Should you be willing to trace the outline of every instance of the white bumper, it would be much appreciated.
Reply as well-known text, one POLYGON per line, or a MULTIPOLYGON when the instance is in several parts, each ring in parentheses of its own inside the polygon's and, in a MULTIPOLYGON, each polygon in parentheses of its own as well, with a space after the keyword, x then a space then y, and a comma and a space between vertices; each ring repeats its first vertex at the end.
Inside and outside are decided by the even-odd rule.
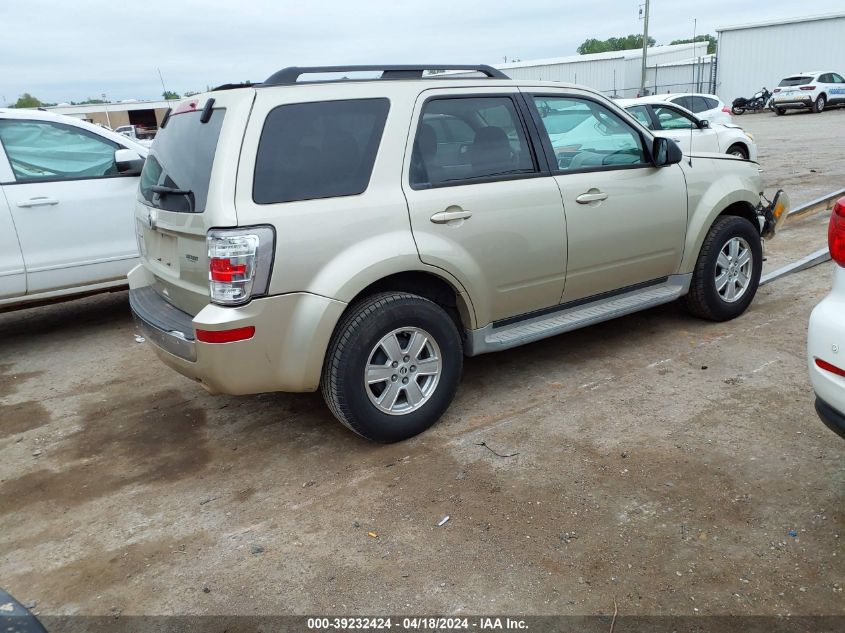
POLYGON ((833 289, 829 295, 815 307, 810 317, 808 332, 808 360, 811 383, 818 398, 841 415, 845 417, 845 378, 817 366, 814 359, 818 358, 845 370, 845 267, 835 266, 833 289))

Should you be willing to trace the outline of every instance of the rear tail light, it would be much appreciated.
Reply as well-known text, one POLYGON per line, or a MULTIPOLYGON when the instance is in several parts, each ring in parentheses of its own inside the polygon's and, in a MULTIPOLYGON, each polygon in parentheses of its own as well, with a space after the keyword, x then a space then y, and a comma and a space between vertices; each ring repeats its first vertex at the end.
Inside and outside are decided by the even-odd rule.
POLYGON ((845 197, 838 199, 833 208, 830 220, 828 235, 829 250, 832 258, 838 265, 845 267, 845 197))
POLYGON ((211 302, 222 305, 240 305, 246 303, 255 297, 265 295, 268 289, 274 249, 274 232, 271 227, 264 226, 239 229, 217 229, 209 231, 207 238, 209 269, 209 286, 211 302))
POLYGON ((815 90, 816 87, 814 86, 801 86, 800 89, 803 90, 810 91, 815 90))
POLYGON ((815 358, 815 364, 820 368, 839 376, 845 377, 845 369, 840 368, 830 363, 818 358, 815 358))
POLYGON ((722 112, 727 113, 731 113, 731 109, 726 105, 721 109, 722 112))
POLYGON ((781 92, 781 89, 779 88, 775 88, 773 91, 773 93, 777 93, 781 92))

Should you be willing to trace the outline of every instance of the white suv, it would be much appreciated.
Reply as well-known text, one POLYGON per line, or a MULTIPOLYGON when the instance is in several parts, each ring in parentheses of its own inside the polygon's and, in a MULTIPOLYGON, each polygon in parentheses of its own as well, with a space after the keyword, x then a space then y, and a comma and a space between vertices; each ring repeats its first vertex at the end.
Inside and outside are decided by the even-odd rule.
POLYGON ((0 310, 65 297, 125 287, 127 273, 137 261, 138 254, 134 232, 132 211, 140 174, 148 149, 127 137, 78 119, 35 110, 0 109, 0 310))
POLYGON ((835 263, 833 291, 812 311, 808 332, 808 354, 810 377, 816 396, 816 410, 824 423, 845 438, 845 197, 835 204, 831 217, 829 231, 829 250, 835 263))
POLYGON ((813 112, 820 113, 829 106, 845 105, 845 78, 838 73, 826 71, 811 71, 784 78, 774 90, 772 100, 772 106, 778 115, 784 115, 787 109, 809 109, 813 112))

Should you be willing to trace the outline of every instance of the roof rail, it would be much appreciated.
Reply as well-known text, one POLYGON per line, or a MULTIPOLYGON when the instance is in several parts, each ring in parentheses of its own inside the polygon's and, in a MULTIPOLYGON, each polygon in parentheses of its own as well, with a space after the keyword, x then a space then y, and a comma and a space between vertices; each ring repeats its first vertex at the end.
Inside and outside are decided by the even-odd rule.
POLYGON ((378 71, 382 72, 380 79, 415 79, 422 78, 425 70, 459 70, 480 72, 489 78, 508 79, 510 78, 500 71, 488 65, 441 65, 432 64, 428 65, 375 65, 307 67, 289 67, 279 70, 268 78, 263 84, 264 86, 294 84, 301 75, 323 73, 369 72, 378 71))

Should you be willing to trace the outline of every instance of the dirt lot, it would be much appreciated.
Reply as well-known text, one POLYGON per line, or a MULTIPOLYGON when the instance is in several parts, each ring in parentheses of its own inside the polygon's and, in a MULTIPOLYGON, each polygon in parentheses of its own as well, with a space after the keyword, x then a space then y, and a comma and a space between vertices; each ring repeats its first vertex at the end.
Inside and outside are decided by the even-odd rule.
MULTIPOLYGON (((366 443, 335 422, 317 395, 212 396, 159 364, 148 347, 135 341, 125 292, 0 316, 0 584, 42 614, 520 613, 527 614, 612 613, 614 598, 621 614, 843 614, 843 442, 818 422, 806 373, 805 337, 808 314, 830 287, 831 263, 764 286, 748 314, 728 324, 701 323, 671 305, 497 355, 468 359, 456 402, 436 428, 411 441, 386 447, 366 443)), ((757 135, 767 187, 783 186, 800 202, 845 185, 840 139, 845 138, 845 109, 817 115, 747 115, 736 119, 757 135)), ((767 246, 770 263, 798 258, 825 245, 827 218, 813 217, 792 226, 767 246)))

